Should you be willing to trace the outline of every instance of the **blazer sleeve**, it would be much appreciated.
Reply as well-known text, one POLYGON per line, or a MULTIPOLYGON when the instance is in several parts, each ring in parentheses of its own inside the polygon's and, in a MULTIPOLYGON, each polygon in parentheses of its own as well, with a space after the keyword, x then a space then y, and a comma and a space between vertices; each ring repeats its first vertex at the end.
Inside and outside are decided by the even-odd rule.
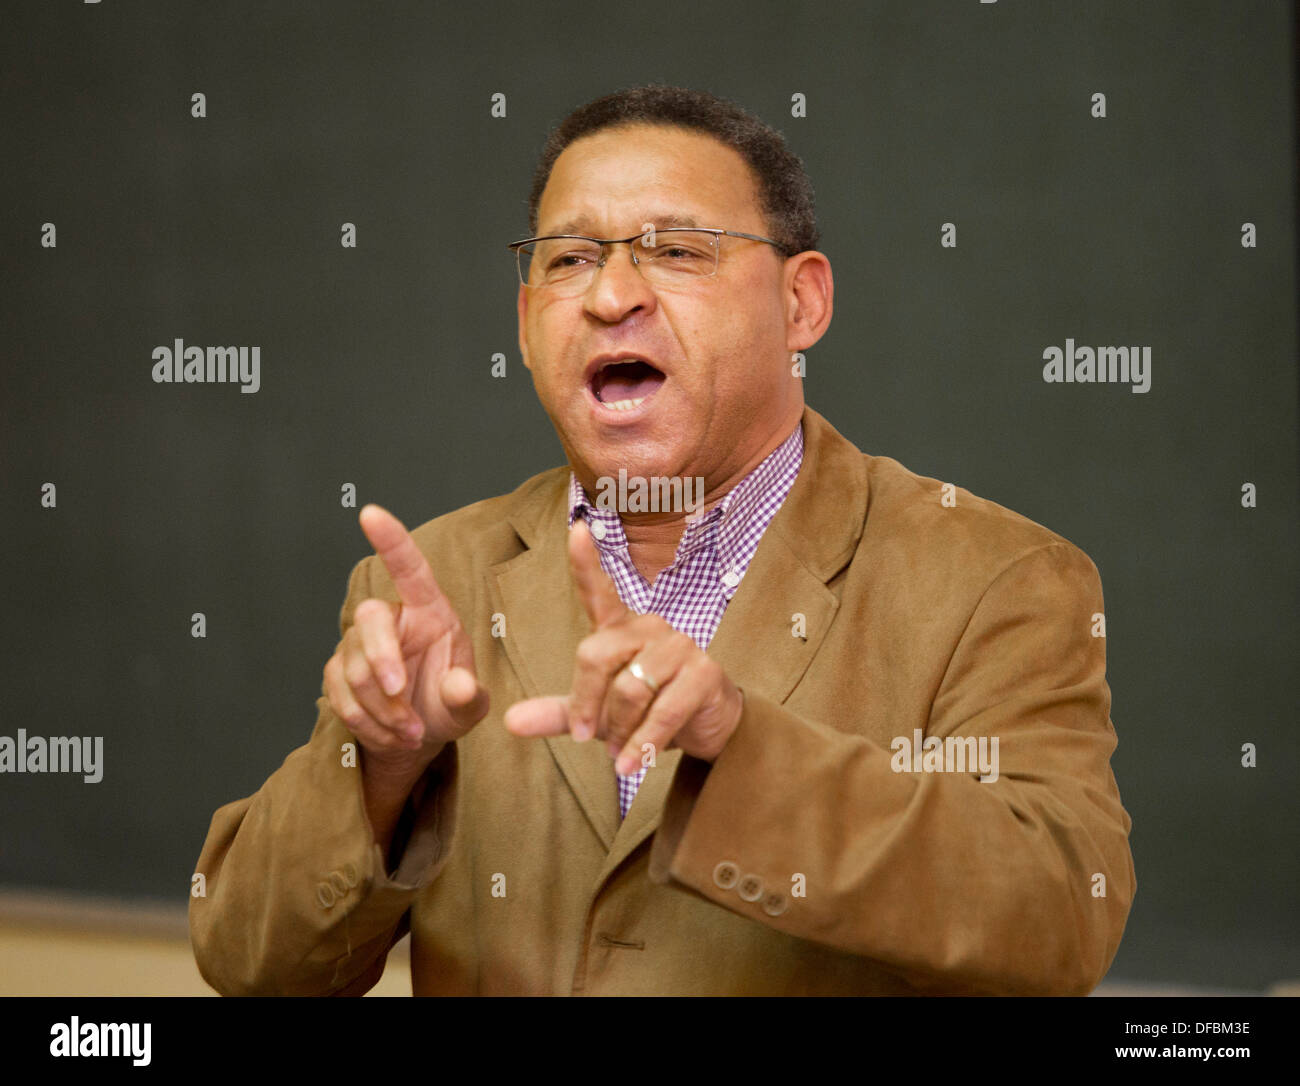
POLYGON ((1115 956, 1136 887, 1128 836, 1132 821, 1122 805, 1109 760, 1117 741, 1109 715, 1104 638, 1093 636, 1094 613, 1103 611, 1100 578, 1089 557, 1070 543, 1053 541, 1015 559, 988 584, 958 640, 930 710, 925 737, 998 737, 999 777, 986 783, 974 772, 896 772, 895 765, 911 765, 840 721, 807 719, 748 689, 738 729, 712 765, 684 756, 675 776, 649 862, 652 879, 681 883, 720 905, 791 935, 871 958, 921 991, 957 994, 1086 994, 1098 984, 1115 956))
MULTIPOLYGON (((318 717, 309 742, 291 753, 255 795, 223 806, 215 812, 196 869, 204 876, 206 896, 192 897, 188 906, 191 940, 199 972, 213 988, 225 995, 361 995, 380 980, 389 950, 408 930, 410 904, 443 868, 457 827, 457 744, 446 745, 413 792, 394 841, 389 870, 366 815, 356 740, 322 695, 317 701, 318 717)), ((351 625, 356 606, 371 595, 369 557, 354 567, 340 618, 341 634, 351 625)))

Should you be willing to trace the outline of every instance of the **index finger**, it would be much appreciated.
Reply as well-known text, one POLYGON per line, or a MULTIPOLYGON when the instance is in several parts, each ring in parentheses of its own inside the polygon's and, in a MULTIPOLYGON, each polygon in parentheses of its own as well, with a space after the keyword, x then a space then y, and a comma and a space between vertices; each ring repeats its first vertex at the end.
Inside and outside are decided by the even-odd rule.
POLYGON ((417 608, 437 604, 446 601, 425 557, 401 522, 393 515, 378 505, 371 503, 363 507, 359 514, 360 526, 388 571, 400 599, 404 605, 417 608))
POLYGON ((578 516, 571 529, 568 549, 572 571, 581 598, 593 626, 600 628, 632 613, 619 596, 613 582, 601 567, 596 546, 585 520, 578 516))

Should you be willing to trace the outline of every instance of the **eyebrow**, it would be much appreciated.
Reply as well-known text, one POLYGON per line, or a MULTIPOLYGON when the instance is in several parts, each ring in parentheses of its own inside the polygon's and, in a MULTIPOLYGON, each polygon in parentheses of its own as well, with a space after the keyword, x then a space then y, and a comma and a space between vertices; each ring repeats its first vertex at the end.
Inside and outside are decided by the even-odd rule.
MULTIPOLYGON (((666 229, 674 227, 697 227, 699 224, 695 218, 689 215, 664 213, 647 215, 642 218, 641 222, 654 222, 656 229, 666 229)), ((574 234, 589 236, 588 218, 579 217, 565 222, 540 236, 574 234)))

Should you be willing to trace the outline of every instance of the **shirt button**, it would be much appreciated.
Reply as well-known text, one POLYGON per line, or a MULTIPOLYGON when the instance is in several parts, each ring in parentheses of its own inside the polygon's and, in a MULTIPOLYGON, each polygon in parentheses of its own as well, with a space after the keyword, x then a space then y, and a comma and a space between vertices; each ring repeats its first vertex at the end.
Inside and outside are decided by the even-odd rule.
POLYGON ((734 587, 738 585, 741 579, 734 569, 728 569, 722 576, 721 581, 728 587, 734 587))
POLYGON ((599 541, 603 541, 607 533, 607 529, 604 523, 599 520, 594 520, 590 525, 591 532, 594 538, 599 541))
POLYGON ((713 880, 718 887, 725 890, 731 889, 736 883, 740 876, 739 868, 734 862, 724 861, 717 864, 713 872, 713 880))

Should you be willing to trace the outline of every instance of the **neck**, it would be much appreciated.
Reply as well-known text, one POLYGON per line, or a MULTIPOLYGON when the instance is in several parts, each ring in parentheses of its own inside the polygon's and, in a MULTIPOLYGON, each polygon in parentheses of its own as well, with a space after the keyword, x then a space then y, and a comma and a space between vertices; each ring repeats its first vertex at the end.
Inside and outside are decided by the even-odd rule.
MULTIPOLYGON (((653 584, 659 572, 671 565, 686 526, 687 513, 683 510, 652 513, 619 512, 620 518, 628 543, 631 560, 647 583, 653 584)), ((793 424, 783 425, 760 446, 759 450, 721 480, 713 483, 706 479, 704 500, 698 507, 700 517, 709 512, 787 438, 800 421, 796 420, 793 424)), ((588 487, 589 494, 594 492, 588 487)))

